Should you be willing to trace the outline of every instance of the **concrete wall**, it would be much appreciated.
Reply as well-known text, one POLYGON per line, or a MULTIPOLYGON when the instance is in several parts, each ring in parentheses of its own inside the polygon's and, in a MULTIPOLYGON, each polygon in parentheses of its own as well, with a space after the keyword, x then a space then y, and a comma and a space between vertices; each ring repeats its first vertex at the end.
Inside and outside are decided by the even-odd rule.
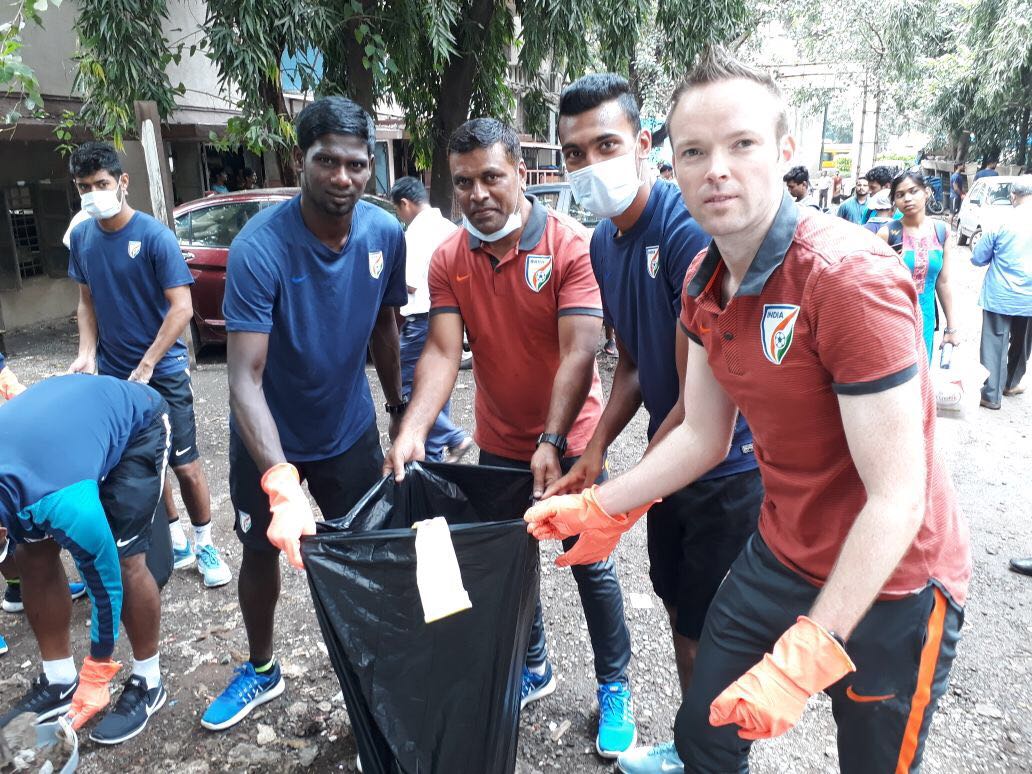
POLYGON ((68 96, 72 94, 72 86, 77 68, 76 64, 72 59, 77 47, 77 41, 73 26, 77 11, 77 4, 68 0, 59 7, 49 6, 43 15, 44 29, 29 23, 22 32, 24 44, 22 54, 24 62, 35 70, 42 95, 68 96))
POLYGON ((7 331, 74 315, 78 299, 78 288, 75 282, 69 279, 54 279, 46 277, 34 277, 24 280, 21 291, 0 292, 0 310, 3 326, 7 331))

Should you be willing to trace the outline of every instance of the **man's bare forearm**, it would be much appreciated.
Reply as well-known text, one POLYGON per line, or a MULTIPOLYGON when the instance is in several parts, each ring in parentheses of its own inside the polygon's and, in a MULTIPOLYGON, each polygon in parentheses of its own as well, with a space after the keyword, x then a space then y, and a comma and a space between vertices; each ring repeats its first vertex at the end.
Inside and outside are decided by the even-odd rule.
POLYGON ((156 335, 154 340, 141 359, 140 363, 152 369, 159 363, 168 351, 183 334, 192 316, 192 306, 186 307, 170 307, 164 318, 163 322, 156 335))
POLYGON ((80 298, 77 308, 77 325, 79 336, 78 356, 91 358, 96 356, 98 340, 98 329, 95 311, 91 303, 86 302, 80 298))
POLYGON ((625 353, 621 352, 615 369, 611 393, 589 445, 602 451, 607 449, 624 429, 634 416, 641 404, 642 400, 637 367, 625 353))
POLYGON ((458 374, 458 359, 432 345, 432 342, 428 342, 416 366, 414 377, 414 391, 404 417, 401 433, 414 432, 422 438, 425 438, 451 394, 458 374))
POLYGON ((912 544, 921 525, 924 511, 924 497, 914 498, 909 502, 891 497, 875 497, 868 499, 849 532, 832 572, 809 614, 813 620, 844 638, 848 638, 874 602, 912 544))
POLYGON ((393 405, 401 404, 402 399, 402 383, 400 365, 400 346, 395 307, 382 307, 379 313, 370 338, 370 353, 387 402, 393 405))
POLYGON ((549 410, 544 427, 544 432, 564 435, 568 433, 582 408, 591 388, 594 372, 594 352, 587 353, 577 350, 565 354, 562 358, 553 381, 549 410))

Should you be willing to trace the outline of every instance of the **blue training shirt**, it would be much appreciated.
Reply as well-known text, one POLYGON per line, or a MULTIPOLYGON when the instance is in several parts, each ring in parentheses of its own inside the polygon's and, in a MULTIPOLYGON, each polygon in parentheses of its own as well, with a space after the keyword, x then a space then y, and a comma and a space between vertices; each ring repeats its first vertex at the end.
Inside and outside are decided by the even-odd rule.
POLYGON ((15 543, 50 537, 72 554, 92 601, 91 654, 96 658, 109 658, 118 637, 122 591, 118 551, 99 497, 99 483, 116 467, 134 435, 152 424, 163 399, 150 387, 110 377, 75 374, 50 378, 34 385, 16 399, 0 407, 0 520, 15 543))
MULTIPOLYGON (((592 266, 602 294, 605 321, 614 327, 622 343, 638 367, 639 382, 644 405, 650 416, 648 435, 650 440, 678 400, 680 387, 676 363, 676 332, 681 309, 681 295, 686 273, 694 257, 708 246, 710 239, 686 210, 677 185, 658 180, 654 185, 645 209, 634 226, 620 235, 612 221, 606 218, 595 228, 590 247, 592 266)), ((706 480, 754 469, 757 465, 752 449, 752 435, 744 419, 740 414, 728 459, 699 479, 706 480)))
POLYGON ((337 253, 319 241, 302 222, 299 196, 254 215, 233 242, 229 253, 224 308, 227 332, 260 332, 270 336, 263 382, 264 395, 277 426, 284 452, 292 462, 327 459, 348 450, 376 419, 365 371, 367 345, 381 306, 402 306, 409 300, 405 280, 405 241, 398 220, 374 205, 359 200, 353 211, 351 230, 344 248, 337 253))
MULTIPOLYGON (((137 211, 122 229, 112 233, 104 231, 96 220, 90 219, 76 226, 70 236, 69 277, 88 287, 93 298, 99 333, 98 370, 102 373, 126 379, 138 365, 159 331, 170 306, 163 292, 170 288, 191 285, 194 281, 173 232, 150 215, 137 211)), ((154 376, 160 377, 181 372, 189 366, 184 340, 178 339, 154 368, 154 376)))

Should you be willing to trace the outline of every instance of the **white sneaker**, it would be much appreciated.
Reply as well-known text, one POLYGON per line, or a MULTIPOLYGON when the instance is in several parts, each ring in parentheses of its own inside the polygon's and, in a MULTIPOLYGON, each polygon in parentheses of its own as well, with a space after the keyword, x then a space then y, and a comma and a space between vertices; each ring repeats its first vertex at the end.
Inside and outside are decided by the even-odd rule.
POLYGON ((196 553, 197 568, 204 578, 204 585, 209 588, 219 587, 228 584, 232 578, 232 574, 229 568, 221 558, 217 549, 212 545, 204 545, 196 553))

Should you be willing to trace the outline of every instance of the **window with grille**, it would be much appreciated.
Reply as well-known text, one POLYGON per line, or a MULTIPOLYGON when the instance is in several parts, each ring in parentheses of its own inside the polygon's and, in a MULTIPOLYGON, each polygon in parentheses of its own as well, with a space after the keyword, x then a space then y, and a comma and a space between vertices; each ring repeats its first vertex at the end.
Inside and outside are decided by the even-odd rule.
POLYGON ((44 274, 43 257, 40 245, 38 225, 33 206, 32 193, 29 187, 25 186, 7 188, 7 198, 12 231, 17 252, 19 273, 23 279, 44 274))

